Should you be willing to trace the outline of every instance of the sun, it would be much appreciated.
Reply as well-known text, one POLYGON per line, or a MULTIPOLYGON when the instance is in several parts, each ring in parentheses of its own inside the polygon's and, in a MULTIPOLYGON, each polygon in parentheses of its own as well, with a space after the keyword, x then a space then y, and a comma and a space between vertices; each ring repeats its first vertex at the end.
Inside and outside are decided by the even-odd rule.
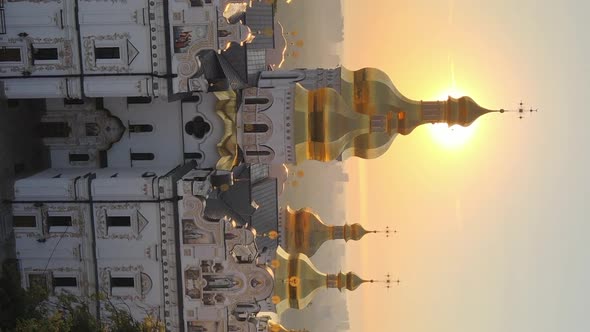
POLYGON ((451 149, 456 149, 461 147, 465 145, 475 133, 475 129, 476 125, 474 123, 468 127, 464 127, 459 125, 454 125, 450 127, 444 123, 438 123, 430 126, 430 132, 433 138, 437 143, 446 148, 451 149))
MULTIPOLYGON (((458 125, 449 126, 445 123, 438 123, 429 126, 429 130, 434 141, 443 147, 449 149, 457 149, 463 147, 473 136, 476 130, 477 124, 475 123, 467 127, 465 127, 458 125)), ((436 99, 441 100, 446 100, 450 96, 456 98, 466 95, 464 93, 456 89, 451 89, 436 99)))

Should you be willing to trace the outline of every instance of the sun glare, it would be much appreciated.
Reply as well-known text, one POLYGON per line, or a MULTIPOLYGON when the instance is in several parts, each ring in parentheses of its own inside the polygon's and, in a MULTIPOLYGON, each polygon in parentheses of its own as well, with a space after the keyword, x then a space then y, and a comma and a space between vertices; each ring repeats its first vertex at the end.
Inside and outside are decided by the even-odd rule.
MULTIPOLYGON (((439 123, 428 126, 432 137, 437 143, 446 148, 451 149, 457 149, 465 145, 474 134, 477 124, 473 122, 469 127, 465 127, 458 125, 454 125, 450 127, 445 123, 439 123)), ((447 100, 448 96, 455 98, 457 98, 467 95, 457 89, 453 89, 442 95, 437 100, 447 100)))
POLYGON ((430 126, 430 131, 432 136, 434 140, 445 148, 454 149, 462 147, 474 134, 476 125, 474 124, 468 127, 464 127, 459 125, 455 125, 450 127, 444 123, 438 123, 430 126))

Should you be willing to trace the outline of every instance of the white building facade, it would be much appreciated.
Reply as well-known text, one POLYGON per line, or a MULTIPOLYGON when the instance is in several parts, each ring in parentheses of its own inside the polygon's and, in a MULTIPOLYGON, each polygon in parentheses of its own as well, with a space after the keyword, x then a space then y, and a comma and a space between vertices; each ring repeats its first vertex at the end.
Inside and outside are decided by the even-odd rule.
POLYGON ((224 50, 232 43, 244 44, 254 39, 249 29, 238 21, 230 23, 226 17, 246 9, 244 1, 214 0, 169 1, 165 0, 115 0, 111 1, 89 0, 62 1, 58 0, 38 0, 16 1, 2 0, 0 30, 0 78, 4 84, 3 95, 7 98, 54 98, 81 99, 87 97, 155 97, 209 90, 199 59, 199 53, 204 50, 224 50))
MULTIPOLYGON (((177 206, 175 182, 195 165, 188 164, 171 170, 150 168, 122 169, 115 168, 95 169, 51 169, 16 182, 13 206, 13 222, 16 241, 17 257, 23 278, 23 287, 29 287, 34 283, 41 284, 55 294, 64 291, 83 296, 103 293, 113 305, 129 309, 132 315, 138 319, 150 315, 162 321, 173 330, 179 330, 178 302, 175 296, 177 287, 175 242, 177 206)), ((97 301, 94 309, 97 316, 107 315, 103 304, 97 301)))

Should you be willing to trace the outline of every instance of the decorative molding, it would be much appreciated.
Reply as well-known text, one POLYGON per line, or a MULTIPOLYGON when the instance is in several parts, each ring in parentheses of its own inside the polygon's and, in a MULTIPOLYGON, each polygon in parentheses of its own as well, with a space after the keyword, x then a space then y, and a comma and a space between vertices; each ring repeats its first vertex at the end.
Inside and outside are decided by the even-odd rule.
MULTIPOLYGON (((72 41, 61 37, 57 38, 51 38, 47 37, 43 38, 38 38, 27 37, 23 38, 7 38, 8 43, 17 45, 23 50, 25 61, 23 64, 14 66, 6 66, 14 73, 27 71, 31 73, 38 71, 50 71, 59 70, 68 71, 77 70, 74 66, 73 60, 72 41), (33 44, 44 44, 49 45, 58 49, 58 60, 56 63, 42 64, 33 64, 33 55, 31 51, 33 44)), ((0 67, 0 73, 7 73, 6 69, 0 67)))
POLYGON ((96 220, 97 238, 104 239, 117 239, 138 240, 142 239, 141 232, 149 222, 139 211, 140 207, 140 203, 121 203, 115 204, 96 205, 96 220), (126 212, 131 218, 131 226, 129 232, 123 233, 108 233, 107 220, 108 211, 117 211, 117 210, 126 212))
POLYGON ((90 71, 114 72, 119 73, 124 73, 129 72, 129 67, 126 63, 116 64, 109 64, 97 65, 95 55, 95 41, 111 41, 115 42, 126 41, 130 38, 130 33, 126 32, 124 33, 116 33, 108 35, 96 35, 98 36, 91 35, 83 37, 83 47, 85 68, 90 71))

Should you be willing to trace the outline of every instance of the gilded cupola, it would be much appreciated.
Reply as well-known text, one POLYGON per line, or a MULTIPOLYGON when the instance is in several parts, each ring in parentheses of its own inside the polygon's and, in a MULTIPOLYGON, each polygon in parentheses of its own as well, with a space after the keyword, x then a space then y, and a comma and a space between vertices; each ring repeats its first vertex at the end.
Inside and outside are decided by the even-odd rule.
POLYGON ((281 240, 281 246, 290 254, 302 253, 309 257, 313 256, 317 251, 326 241, 342 239, 346 241, 353 240, 359 240, 369 233, 377 233, 377 231, 369 231, 364 229, 361 225, 357 223, 350 225, 346 224, 341 226, 327 225, 309 208, 303 208, 296 211, 288 207, 282 211, 284 234, 281 240))
POLYGON ((280 247, 277 251, 277 259, 273 262, 273 266, 275 274, 275 287, 272 299, 275 304, 279 314, 289 308, 298 309, 303 309, 311 302, 317 291, 329 288, 355 290, 362 284, 375 281, 362 279, 353 273, 326 274, 319 271, 306 255, 302 254, 290 255, 280 247))
POLYGON ((503 110, 489 110, 479 106, 470 97, 450 98, 444 101, 416 101, 408 99, 397 90, 387 75, 381 71, 373 68, 366 68, 355 71, 350 71, 342 68, 341 77, 340 92, 328 87, 309 91, 297 84, 295 102, 296 134, 295 144, 297 161, 311 160, 328 161, 354 156, 368 159, 378 157, 386 151, 397 134, 408 134, 419 125, 429 123, 446 123, 450 126, 455 124, 468 126, 479 117, 490 112, 503 112, 503 110))

